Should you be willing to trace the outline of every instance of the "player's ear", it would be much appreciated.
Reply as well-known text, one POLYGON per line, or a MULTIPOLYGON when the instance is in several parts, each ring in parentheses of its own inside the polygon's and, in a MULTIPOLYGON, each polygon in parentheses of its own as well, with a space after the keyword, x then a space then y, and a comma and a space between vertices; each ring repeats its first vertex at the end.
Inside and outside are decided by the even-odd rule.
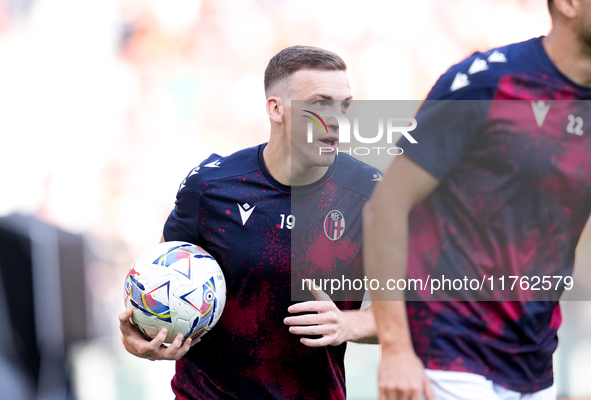
POLYGON ((285 112, 284 101, 281 97, 277 96, 268 96, 266 103, 266 109, 270 119, 273 122, 279 124, 283 123, 284 119, 285 112))
POLYGON ((582 4, 581 0, 553 0, 553 15, 558 13, 565 17, 569 19, 573 19, 577 17, 577 16, 581 11, 582 4))

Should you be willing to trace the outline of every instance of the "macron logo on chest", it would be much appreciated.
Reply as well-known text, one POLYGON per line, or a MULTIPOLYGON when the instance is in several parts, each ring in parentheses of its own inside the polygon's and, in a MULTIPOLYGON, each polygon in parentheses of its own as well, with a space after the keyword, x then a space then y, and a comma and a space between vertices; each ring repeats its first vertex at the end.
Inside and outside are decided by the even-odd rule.
POLYGON ((538 101, 532 101, 531 103, 535 119, 538 127, 542 127, 543 124, 545 120, 547 114, 551 107, 551 105, 544 102, 545 101, 540 100, 538 101))
POLYGON ((251 207, 248 203, 241 205, 237 203, 239 210, 243 226, 245 225, 252 213, 256 207, 256 206, 251 207))

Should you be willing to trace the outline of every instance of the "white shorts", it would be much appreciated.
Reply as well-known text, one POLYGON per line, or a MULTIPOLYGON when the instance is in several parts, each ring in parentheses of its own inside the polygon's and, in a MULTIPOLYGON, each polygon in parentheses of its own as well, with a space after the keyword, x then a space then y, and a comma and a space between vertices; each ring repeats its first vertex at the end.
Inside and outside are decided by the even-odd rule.
POLYGON ((430 381, 431 387, 435 395, 436 400, 556 400, 556 389, 554 385, 546 389, 532 393, 522 393, 513 391, 500 386, 480 375, 462 372, 432 370, 426 369, 425 371, 430 381))

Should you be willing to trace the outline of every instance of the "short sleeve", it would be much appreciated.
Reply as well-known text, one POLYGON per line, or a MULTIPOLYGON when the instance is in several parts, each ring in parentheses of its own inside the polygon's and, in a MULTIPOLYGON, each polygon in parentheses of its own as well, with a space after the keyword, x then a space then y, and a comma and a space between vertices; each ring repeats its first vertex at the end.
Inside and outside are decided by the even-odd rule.
POLYGON ((174 208, 168 217, 164 227, 163 233, 165 241, 185 241, 190 243, 197 244, 199 239, 199 211, 201 195, 202 182, 198 174, 193 174, 194 169, 183 182, 177 194, 174 208))
POLYGON ((420 108, 416 115, 417 127, 410 133, 417 143, 411 143, 403 135, 396 145, 403 149, 403 153, 428 172, 439 180, 443 180, 450 171, 460 163, 476 135, 483 130, 490 104, 496 85, 496 77, 484 74, 480 75, 469 75, 468 67, 473 63, 475 55, 453 67, 439 79, 420 108))
POLYGON ((428 172, 439 180, 443 180, 452 169, 460 163, 472 141, 482 128, 486 117, 489 101, 475 100, 428 100, 423 103, 416 117, 418 127, 411 133, 417 143, 411 143, 403 136, 396 145, 403 149, 405 154, 428 172))

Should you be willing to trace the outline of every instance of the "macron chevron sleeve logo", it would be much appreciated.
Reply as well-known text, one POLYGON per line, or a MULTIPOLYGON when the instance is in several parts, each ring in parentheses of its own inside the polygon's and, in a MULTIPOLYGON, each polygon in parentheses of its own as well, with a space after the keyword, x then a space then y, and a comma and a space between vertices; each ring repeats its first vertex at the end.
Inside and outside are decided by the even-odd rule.
POLYGON ((488 70, 489 68, 487 63, 486 60, 480 59, 481 58, 476 58, 470 67, 468 71, 469 76, 470 75, 483 71, 488 70))
POLYGON ((451 91, 454 91, 460 89, 469 85, 470 83, 469 78, 468 80, 468 75, 460 72, 458 72, 455 77, 450 88, 451 91))
POLYGON ((220 161, 219 159, 217 160, 204 165, 204 167, 213 168, 219 168, 220 161))
POLYGON ((371 181, 378 182, 383 180, 383 176, 378 172, 378 173, 373 174, 373 178, 375 178, 371 181))
POLYGON ((501 53, 497 50, 495 50, 487 59, 489 63, 506 63, 507 61, 507 59, 505 55, 501 53))

